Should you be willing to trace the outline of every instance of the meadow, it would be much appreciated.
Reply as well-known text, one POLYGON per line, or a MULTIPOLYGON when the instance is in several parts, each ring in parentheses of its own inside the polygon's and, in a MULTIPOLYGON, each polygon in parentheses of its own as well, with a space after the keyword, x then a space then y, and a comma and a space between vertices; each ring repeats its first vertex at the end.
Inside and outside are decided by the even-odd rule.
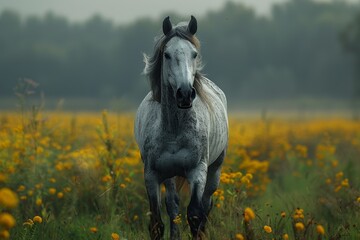
MULTIPOLYGON (((143 167, 138 149, 133 136, 133 113, 93 112, 44 112, 37 108, 23 108, 16 112, 0 112, 0 239, 52 239, 56 240, 67 239, 148 239, 147 225, 149 220, 148 204, 143 181, 143 167)), ((360 239, 360 159, 360 121, 341 117, 328 119, 243 118, 239 115, 230 115, 230 136, 227 156, 223 167, 219 189, 213 194, 214 204, 207 227, 207 239, 221 240, 262 239, 360 239)), ((175 221, 181 226, 183 239, 190 239, 189 230, 186 220, 186 207, 189 198, 186 185, 181 191, 181 213, 175 221)), ((164 208, 164 221, 168 230, 168 219, 164 208)))

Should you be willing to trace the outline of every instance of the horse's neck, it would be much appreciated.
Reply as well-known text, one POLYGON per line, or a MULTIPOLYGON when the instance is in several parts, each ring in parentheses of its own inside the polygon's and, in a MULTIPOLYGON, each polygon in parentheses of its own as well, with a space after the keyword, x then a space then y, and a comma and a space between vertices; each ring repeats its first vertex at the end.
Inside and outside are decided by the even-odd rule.
POLYGON ((164 130, 169 133, 177 135, 182 126, 181 121, 182 120, 184 116, 184 112, 178 109, 176 101, 174 97, 173 91, 171 87, 166 85, 162 83, 161 90, 161 118, 163 129, 164 130))

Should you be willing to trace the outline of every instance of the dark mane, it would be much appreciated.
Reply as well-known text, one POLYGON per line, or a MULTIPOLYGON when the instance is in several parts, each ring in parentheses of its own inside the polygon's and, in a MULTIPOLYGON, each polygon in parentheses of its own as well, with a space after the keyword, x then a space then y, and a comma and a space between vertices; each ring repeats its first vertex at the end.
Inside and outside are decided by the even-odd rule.
MULTIPOLYGON (((153 100, 154 100, 160 103, 161 101, 161 87, 162 57, 165 45, 168 41, 174 37, 178 37, 187 40, 195 46, 197 50, 200 50, 200 43, 198 39, 188 31, 186 25, 181 25, 173 28, 171 32, 166 35, 162 35, 157 39, 154 47, 154 51, 153 55, 149 56, 144 54, 144 60, 146 65, 144 70, 144 74, 149 78, 152 94, 153 100)), ((194 86, 198 95, 204 100, 206 99, 202 86, 201 80, 203 76, 201 72, 202 64, 201 59, 199 56, 197 59, 197 67, 195 75, 194 86)))

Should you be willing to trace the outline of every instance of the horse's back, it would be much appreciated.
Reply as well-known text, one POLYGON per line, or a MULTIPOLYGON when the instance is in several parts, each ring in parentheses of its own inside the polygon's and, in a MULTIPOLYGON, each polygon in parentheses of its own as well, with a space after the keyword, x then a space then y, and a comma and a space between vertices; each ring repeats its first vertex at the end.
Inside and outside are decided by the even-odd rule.
POLYGON ((209 129, 209 165, 217 159, 217 158, 227 146, 228 138, 228 127, 227 106, 227 102, 226 97, 223 91, 214 83, 210 80, 206 78, 202 78, 203 89, 205 92, 207 97, 206 101, 208 101, 209 117, 210 124, 209 129))

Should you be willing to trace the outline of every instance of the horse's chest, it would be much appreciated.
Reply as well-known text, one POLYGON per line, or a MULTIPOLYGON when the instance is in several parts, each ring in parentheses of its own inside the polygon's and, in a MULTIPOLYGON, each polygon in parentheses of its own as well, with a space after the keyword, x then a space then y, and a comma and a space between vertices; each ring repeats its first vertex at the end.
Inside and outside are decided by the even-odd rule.
POLYGON ((185 147, 177 141, 169 141, 162 143, 162 144, 159 149, 160 152, 168 152, 170 154, 176 154, 185 147))
POLYGON ((198 157, 199 153, 201 152, 203 147, 202 146, 200 139, 194 138, 195 137, 190 137, 185 134, 183 134, 172 138, 163 138, 159 139, 159 143, 157 151, 163 154, 165 153, 173 155, 175 157, 188 157, 188 155, 193 155, 194 157, 198 157))
POLYGON ((205 154, 201 142, 197 138, 189 139, 186 135, 182 135, 171 138, 159 136, 157 139, 157 144, 153 146, 149 153, 149 162, 151 167, 154 171, 161 172, 169 177, 174 176, 184 176, 186 172, 196 167, 199 163, 205 154))

